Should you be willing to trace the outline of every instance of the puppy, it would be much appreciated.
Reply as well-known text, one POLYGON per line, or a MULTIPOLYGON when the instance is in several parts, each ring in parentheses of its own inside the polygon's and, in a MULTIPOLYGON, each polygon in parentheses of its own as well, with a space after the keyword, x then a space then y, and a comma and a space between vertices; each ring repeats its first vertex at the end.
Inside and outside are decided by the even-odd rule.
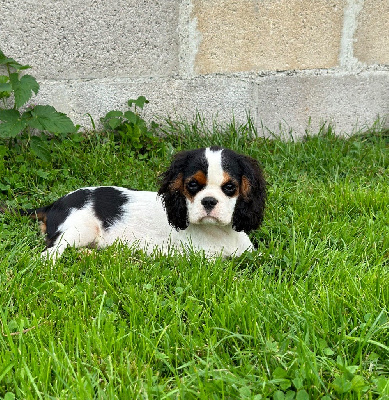
POLYGON ((129 245, 135 245, 150 253, 157 249, 166 254, 172 249, 181 250, 187 248, 203 251, 209 256, 217 255, 226 256, 239 256, 245 251, 253 251, 253 246, 247 234, 251 231, 258 228, 263 220, 266 194, 265 182, 261 168, 256 160, 227 149, 212 147, 181 152, 176 155, 167 171, 160 176, 160 188, 158 192, 138 191, 115 186, 85 187, 72 192, 59 199, 52 204, 41 208, 21 211, 21 215, 28 215, 40 221, 42 231, 46 236, 46 249, 41 255, 55 261, 68 246, 80 247, 93 246, 100 248, 111 245, 118 240, 129 245))

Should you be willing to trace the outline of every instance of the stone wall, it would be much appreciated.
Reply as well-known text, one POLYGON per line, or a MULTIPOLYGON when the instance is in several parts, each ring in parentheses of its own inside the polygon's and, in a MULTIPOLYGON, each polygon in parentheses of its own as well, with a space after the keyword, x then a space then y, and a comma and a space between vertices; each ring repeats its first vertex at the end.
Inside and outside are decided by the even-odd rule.
POLYGON ((30 71, 40 82, 41 90, 34 102, 53 105, 59 110, 66 113, 76 122, 88 127, 90 123, 88 112, 96 121, 109 110, 124 107, 129 98, 145 95, 150 101, 145 111, 147 117, 169 116, 192 119, 197 111, 210 121, 214 118, 221 122, 232 120, 245 121, 249 112, 262 134, 294 132, 298 136, 307 131, 315 133, 323 123, 333 123, 338 133, 348 133, 370 126, 379 117, 385 119, 389 113, 389 2, 385 0, 146 0, 86 0, 82 2, 73 0, 2 0, 0 4, 0 47, 5 54, 34 67, 30 71))

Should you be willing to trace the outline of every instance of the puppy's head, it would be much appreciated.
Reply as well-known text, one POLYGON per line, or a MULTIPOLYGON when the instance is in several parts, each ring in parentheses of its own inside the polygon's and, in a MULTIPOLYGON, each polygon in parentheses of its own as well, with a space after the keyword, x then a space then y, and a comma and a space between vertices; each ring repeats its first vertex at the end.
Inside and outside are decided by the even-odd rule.
POLYGON ((167 171, 161 175, 161 185, 158 193, 162 198, 166 210, 169 223, 178 230, 187 228, 188 224, 204 224, 226 226, 231 225, 237 231, 243 231, 247 233, 259 226, 263 219, 266 194, 265 182, 259 163, 251 158, 238 154, 234 151, 217 147, 187 151, 178 153, 167 171))

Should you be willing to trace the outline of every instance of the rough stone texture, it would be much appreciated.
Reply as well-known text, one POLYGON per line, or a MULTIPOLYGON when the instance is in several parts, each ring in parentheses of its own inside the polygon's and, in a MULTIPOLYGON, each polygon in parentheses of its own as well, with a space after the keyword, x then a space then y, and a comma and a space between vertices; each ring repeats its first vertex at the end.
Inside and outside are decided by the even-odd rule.
POLYGON ((46 82, 41 86, 41 90, 36 100, 41 103, 50 103, 83 125, 89 125, 89 117, 85 113, 90 113, 96 124, 107 111, 114 109, 126 109, 128 99, 143 95, 151 102, 145 106, 143 114, 149 119, 167 117, 192 119, 198 110, 209 121, 216 117, 219 121, 230 121, 235 114, 240 121, 245 121, 246 109, 253 104, 253 84, 240 79, 220 77, 207 77, 203 76, 191 79, 161 78, 140 79, 136 80, 123 78, 112 80, 98 80, 79 82, 73 84, 53 82, 46 82))
POLYGON ((257 121, 262 119, 266 127, 271 131, 289 137, 289 131, 293 129, 293 136, 303 135, 305 131, 310 134, 317 134, 321 126, 326 123, 332 124, 338 134, 350 134, 361 129, 366 129, 376 121, 378 115, 384 117, 389 114, 389 89, 387 72, 365 72, 358 75, 341 74, 327 75, 317 75, 311 74, 291 76, 276 76, 262 80, 257 80, 257 90, 258 96, 255 102, 257 106, 257 121))
POLYGON ((38 78, 42 88, 32 103, 52 105, 86 128, 92 126, 87 113, 91 114, 96 124, 108 110, 125 109, 128 99, 144 95, 151 101, 144 110, 146 118, 167 117, 193 119, 198 111, 211 125, 214 118, 227 124, 234 117, 237 122, 247 122, 247 112, 252 116, 260 134, 282 134, 288 137, 291 128, 294 136, 318 132, 324 122, 334 123, 337 133, 349 133, 373 124, 379 114, 383 118, 389 116, 389 67, 371 63, 389 63, 388 20, 383 17, 389 14, 387 2, 368 0, 149 0, 130 1, 126 0, 87 0, 80 2, 73 0, 1 0, 0 5, 0 48, 10 57, 34 67, 27 72, 38 78))
POLYGON ((355 36, 354 53, 355 56, 358 60, 370 65, 373 64, 389 64, 389 1, 365 0, 364 5, 357 19, 357 28, 355 36))
POLYGON ((316 75, 311 73, 302 75, 277 74, 260 77, 250 74, 218 75, 205 75, 190 79, 163 78, 131 80, 126 79, 85 81, 72 84, 51 82, 45 82, 37 99, 42 103, 46 102, 56 106, 81 124, 88 125, 90 119, 85 113, 90 113, 96 122, 110 109, 125 109, 127 100, 143 94, 151 101, 144 109, 144 116, 151 119, 157 116, 181 118, 191 122, 197 111, 211 124, 214 119, 221 123, 229 123, 233 116, 238 123, 246 123, 248 111, 257 126, 258 134, 268 136, 275 134, 288 138, 292 129, 292 136, 297 137, 306 133, 317 134, 324 123, 332 123, 339 134, 350 134, 359 129, 365 129, 374 123, 378 115, 384 116, 389 114, 389 95, 388 72, 374 71, 353 75, 346 74, 316 75))
POLYGON ((24 63, 33 64, 35 76, 40 79, 87 79, 112 77, 167 76, 178 72, 178 37, 177 30, 179 6, 177 1, 160 2, 156 1, 135 1, 121 0, 109 1, 87 0, 82 1, 72 0, 30 0, 26 1, 2 0, 0 4, 0 42, 3 51, 24 63))
POLYGON ((343 15, 345 0, 319 0, 315 1, 305 0, 265 0, 261 1, 251 0, 194 0, 193 17, 197 19, 197 26, 202 38, 196 60, 196 72, 202 73, 272 70, 282 70, 324 68, 330 68, 338 65, 343 15))

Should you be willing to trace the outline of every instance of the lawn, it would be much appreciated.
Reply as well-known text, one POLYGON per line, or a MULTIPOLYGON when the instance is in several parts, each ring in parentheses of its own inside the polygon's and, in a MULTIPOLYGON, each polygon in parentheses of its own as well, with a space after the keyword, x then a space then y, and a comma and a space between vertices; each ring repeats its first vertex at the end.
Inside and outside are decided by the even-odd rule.
POLYGON ((389 399, 389 226, 388 133, 375 129, 347 138, 339 138, 330 130, 298 141, 256 138, 251 125, 215 125, 209 130, 199 120, 194 124, 170 122, 160 128, 165 136, 163 149, 140 155, 101 134, 75 135, 72 140, 51 141, 51 161, 43 161, 31 154, 25 143, 0 144, 0 200, 12 207, 42 206, 79 187, 110 184, 157 191, 157 177, 169 163, 173 152, 212 144, 222 145, 251 156, 261 161, 268 183, 268 200, 264 223, 253 235, 259 250, 236 259, 206 259, 200 254, 160 256, 151 257, 118 244, 106 249, 86 253, 69 248, 54 267, 39 258, 44 242, 35 223, 27 218, 7 214, 0 216, 0 330, 0 399, 199 399, 389 399))

